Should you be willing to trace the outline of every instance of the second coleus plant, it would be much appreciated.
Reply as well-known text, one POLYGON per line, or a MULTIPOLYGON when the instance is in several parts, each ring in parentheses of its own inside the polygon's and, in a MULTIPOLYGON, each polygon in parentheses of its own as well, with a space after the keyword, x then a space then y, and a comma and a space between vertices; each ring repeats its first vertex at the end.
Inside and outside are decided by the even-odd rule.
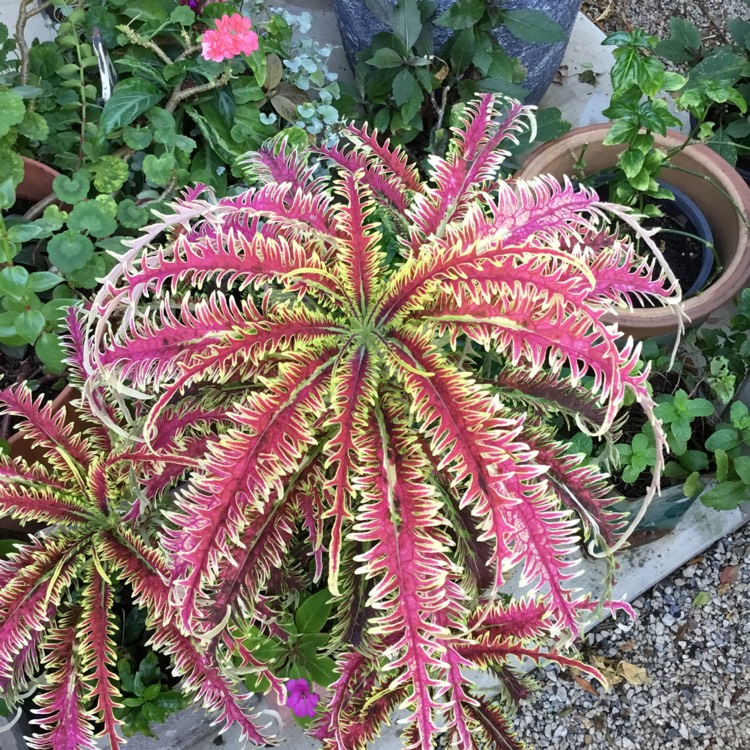
POLYGON ((249 156, 248 167, 258 186, 225 200, 197 187, 174 205, 174 214, 148 229, 106 281, 87 318, 87 397, 105 418, 112 406, 130 411, 133 428, 151 445, 157 442, 165 408, 178 420, 217 423, 207 453, 180 492, 161 538, 171 572, 172 603, 179 611, 179 627, 222 663, 237 663, 236 645, 249 628, 271 634, 287 600, 279 594, 278 570, 297 570, 308 558, 316 579, 331 591, 339 676, 313 731, 327 748, 364 748, 395 706, 407 708, 406 746, 428 749, 440 727, 454 747, 518 747, 506 714, 473 689, 472 666, 490 667, 516 694, 521 687, 508 664, 516 655, 569 662, 548 646, 554 638, 573 639, 595 603, 572 585, 583 537, 607 550, 622 538, 622 519, 611 511, 606 478, 568 453, 544 420, 551 411, 563 413, 594 435, 608 431, 628 390, 650 415, 652 406, 633 341, 622 342, 610 316, 631 294, 666 298, 671 291, 629 244, 602 231, 607 207, 590 191, 544 178, 514 187, 498 178, 503 143, 534 127, 530 113, 521 106, 485 95, 470 106, 445 159, 432 157, 426 178, 404 156, 364 130, 349 127, 335 147, 298 152, 282 146, 249 156), (174 408, 189 393, 185 408, 174 408))

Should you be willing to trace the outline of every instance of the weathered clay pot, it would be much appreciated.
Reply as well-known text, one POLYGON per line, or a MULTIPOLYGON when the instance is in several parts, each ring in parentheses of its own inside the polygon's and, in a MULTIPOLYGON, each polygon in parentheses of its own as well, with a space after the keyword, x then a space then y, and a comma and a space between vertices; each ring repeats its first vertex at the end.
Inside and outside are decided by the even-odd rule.
MULTIPOLYGON (((501 27, 494 34, 505 52, 520 59, 527 71, 527 77, 523 85, 529 91, 528 102, 535 103, 539 101, 550 84, 561 63, 568 42, 552 44, 522 42, 501 27)), ((333 0, 345 52, 350 65, 354 67, 357 53, 371 42, 375 34, 389 30, 385 24, 377 20, 368 9, 366 0, 333 0)), ((502 7, 508 10, 530 9, 541 11, 558 22, 569 36, 573 27, 580 4, 579 0, 507 0, 502 7)), ((448 29, 433 25, 433 31, 436 52, 446 41, 452 32, 448 29)), ((455 0, 437 0, 438 13, 442 13, 455 4, 455 0)))
POLYGON ((60 173, 48 166, 39 162, 26 157, 22 157, 24 164, 24 177, 21 183, 17 186, 16 193, 19 198, 25 199, 35 203, 45 198, 53 192, 52 184, 54 180, 60 173))
MULTIPOLYGON (((713 284, 684 302, 684 310, 693 326, 699 325, 714 311, 729 301, 750 282, 750 234, 747 223, 750 209, 750 189, 731 165, 706 146, 696 144, 675 155, 671 160, 675 168, 661 170, 659 178, 680 190, 693 200, 704 214, 712 230, 716 249, 723 268, 721 275, 713 284)), ((558 140, 544 145, 529 155, 517 176, 521 179, 530 179, 538 175, 549 174, 559 179, 564 175, 571 176, 584 148, 585 171, 592 174, 613 167, 624 145, 604 146, 602 142, 609 128, 607 123, 573 130, 558 140)), ((618 311, 617 320, 621 330, 639 339, 674 334, 678 327, 677 319, 672 311, 660 307, 618 311)), ((656 146, 666 150, 679 145, 685 140, 680 134, 670 132, 666 137, 656 136, 656 146)))

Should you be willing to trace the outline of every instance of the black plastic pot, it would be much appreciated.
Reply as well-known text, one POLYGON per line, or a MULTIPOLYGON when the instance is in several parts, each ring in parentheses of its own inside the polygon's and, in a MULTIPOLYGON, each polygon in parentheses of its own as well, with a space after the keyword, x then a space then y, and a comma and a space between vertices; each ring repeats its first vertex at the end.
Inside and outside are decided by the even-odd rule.
POLYGON ((688 298, 700 292, 707 282, 713 270, 715 262, 715 257, 713 233, 705 216, 693 200, 684 193, 668 183, 658 182, 661 186, 671 191, 674 196, 674 201, 679 210, 685 214, 692 223, 696 230, 695 234, 703 241, 703 249, 700 270, 698 276, 690 288, 683 291, 683 297, 688 298))
MULTIPOLYGON (((535 103, 539 101, 550 84, 560 65, 567 43, 547 44, 522 42, 501 27, 496 30, 495 35, 505 52, 510 55, 519 58, 528 72, 523 85, 529 92, 526 102, 535 103)), ((350 65, 354 67, 358 51, 370 44, 375 34, 389 30, 386 24, 375 17, 367 7, 394 5, 396 0, 333 0, 345 52, 350 65)), ((508 10, 530 9, 542 12, 559 23, 569 36, 572 30, 580 4, 580 0, 509 0, 501 6, 508 10)), ((432 26, 436 52, 447 40, 451 33, 450 29, 432 26)), ((435 0, 439 14, 455 4, 455 0, 435 0)))
MULTIPOLYGON (((674 203, 678 210, 685 215, 692 224, 695 230, 695 236, 699 238, 703 244, 700 269, 698 275, 690 288, 682 291, 683 298, 688 298, 700 292, 709 279, 714 268, 715 262, 714 240, 712 231, 706 217, 694 201, 683 192, 667 182, 657 180, 659 186, 668 190, 674 195, 674 203)), ((598 175, 593 181, 594 188, 605 185, 616 177, 616 172, 607 172, 598 175)))

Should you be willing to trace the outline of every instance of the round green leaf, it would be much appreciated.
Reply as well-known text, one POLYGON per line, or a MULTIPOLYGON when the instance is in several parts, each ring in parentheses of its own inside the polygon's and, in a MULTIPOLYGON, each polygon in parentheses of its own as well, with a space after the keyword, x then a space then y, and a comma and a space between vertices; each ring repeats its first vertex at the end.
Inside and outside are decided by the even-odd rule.
POLYGON ((78 232, 87 232, 94 237, 99 238, 113 234, 117 228, 116 222, 107 207, 98 201, 89 200, 76 205, 68 218, 68 229, 78 232))
POLYGON ((125 199, 119 203, 117 211, 117 220, 123 227, 134 229, 140 229, 148 223, 148 211, 144 208, 139 206, 131 199, 125 199))
POLYGON ((50 261, 61 273, 67 276, 71 273, 84 267, 93 256, 94 246, 90 239, 75 231, 68 230, 57 235, 50 240, 47 247, 50 261))
POLYGON ((100 280, 106 275, 106 270, 103 258, 99 255, 94 255, 83 268, 67 274, 67 278, 77 287, 85 289, 93 289, 98 285, 100 280))
MULTIPOLYGON (((0 173, 10 180, 14 186, 19 184, 24 179, 24 164, 22 159, 16 151, 5 143, 0 148, 0 173)), ((15 199, 15 193, 13 196, 13 202, 4 207, 8 207, 12 206, 15 199)))
POLYGON ((63 202, 72 205, 84 200, 88 195, 90 187, 90 181, 84 172, 76 172, 71 178, 64 175, 60 175, 53 180, 53 189, 58 198, 63 202))
POLYGON ((26 114, 26 108, 23 99, 18 93, 11 91, 0 91, 0 137, 7 135, 12 127, 22 122, 26 114))
POLYGON ((32 141, 45 141, 49 133, 49 126, 44 117, 37 112, 31 111, 27 111, 23 120, 18 126, 17 129, 20 134, 32 141))
POLYGON ((166 153, 159 157, 152 154, 147 155, 143 162, 143 171, 148 181, 153 185, 161 187, 167 184, 171 178, 176 165, 175 160, 173 155, 166 153))
POLYGON ((196 16, 193 10, 185 5, 183 6, 179 6, 173 10, 170 16, 170 21, 184 26, 191 26, 195 21, 196 16))
POLYGON ((26 342, 30 344, 34 343, 44 328, 45 324, 45 319, 43 314, 38 310, 28 310, 19 314, 16 319, 15 326, 17 334, 26 342))
POLYGON ((151 144, 153 137, 150 129, 143 127, 126 127, 123 132, 123 140, 128 147, 137 151, 145 149, 151 144))
POLYGON ((123 186, 127 179, 129 170, 125 161, 118 157, 110 155, 101 157, 91 168, 95 175, 94 180, 94 187, 101 193, 112 193, 118 190, 123 186))
POLYGON ((59 335, 51 332, 44 332, 39 337, 35 345, 35 351, 37 356, 42 362, 46 370, 52 373, 57 374, 61 373, 64 369, 67 353, 59 335))

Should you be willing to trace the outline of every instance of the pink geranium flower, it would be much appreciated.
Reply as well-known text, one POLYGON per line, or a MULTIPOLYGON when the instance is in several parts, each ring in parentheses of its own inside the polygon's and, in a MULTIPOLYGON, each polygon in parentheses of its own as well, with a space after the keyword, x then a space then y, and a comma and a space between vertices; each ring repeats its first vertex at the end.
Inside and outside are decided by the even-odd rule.
POLYGON ((206 30, 203 36, 202 43, 202 54, 204 59, 218 62, 235 57, 240 54, 250 55, 259 48, 258 35, 252 31, 250 19, 237 13, 230 16, 226 14, 216 21, 216 30, 206 30))
POLYGON ((289 679, 286 684, 288 696, 287 703, 297 717, 314 717, 317 704, 320 699, 319 695, 311 691, 310 687, 306 679, 289 679))

